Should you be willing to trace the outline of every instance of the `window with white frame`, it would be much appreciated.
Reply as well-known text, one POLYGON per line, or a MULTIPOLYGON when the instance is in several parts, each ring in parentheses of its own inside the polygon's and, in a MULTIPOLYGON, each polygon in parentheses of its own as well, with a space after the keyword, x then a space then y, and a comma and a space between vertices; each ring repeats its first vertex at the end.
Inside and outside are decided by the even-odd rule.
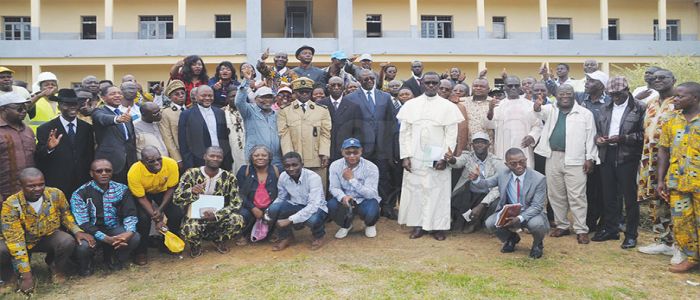
POLYGON ((421 18, 421 38, 453 38, 453 29, 452 16, 423 15, 421 18))
MULTIPOLYGON (((666 20, 666 41, 680 41, 680 20, 666 20)), ((659 40, 659 36, 658 21, 656 18, 653 22, 654 40, 659 40)))
POLYGON ((96 16, 81 16, 81 39, 97 39, 97 23, 96 16))
POLYGON ((4 40, 31 40, 31 21, 30 17, 19 17, 9 16, 3 18, 4 24, 4 40))
POLYGON ((230 38, 231 36, 231 16, 229 15, 216 15, 215 18, 215 37, 218 38, 230 38))
POLYGON ((608 22, 608 39, 611 40, 618 40, 620 39, 619 34, 619 19, 609 19, 608 22))
POLYGON ((506 37, 506 17, 502 16, 496 16, 492 17, 492 38, 497 39, 505 39, 506 37))
POLYGON ((139 31, 139 39, 173 39, 173 15, 168 16, 140 16, 139 31))
POLYGON ((548 23, 549 39, 560 39, 558 40, 572 39, 572 33, 571 18, 549 18, 548 23))
POLYGON ((366 17, 366 36, 369 37, 381 37, 382 35, 382 26, 381 15, 377 14, 368 14, 366 17))

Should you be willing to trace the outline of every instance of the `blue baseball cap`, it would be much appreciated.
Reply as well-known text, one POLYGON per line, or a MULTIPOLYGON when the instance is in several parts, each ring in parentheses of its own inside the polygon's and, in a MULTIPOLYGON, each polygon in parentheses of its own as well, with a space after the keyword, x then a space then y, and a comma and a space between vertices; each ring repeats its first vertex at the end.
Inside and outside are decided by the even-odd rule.
POLYGON ((342 144, 341 148, 344 149, 350 148, 353 147, 360 148, 362 147, 360 142, 358 139, 354 138, 347 138, 342 144))
POLYGON ((341 50, 337 51, 336 51, 331 54, 331 59, 336 59, 340 60, 344 59, 348 59, 348 58, 344 51, 339 51, 341 50))

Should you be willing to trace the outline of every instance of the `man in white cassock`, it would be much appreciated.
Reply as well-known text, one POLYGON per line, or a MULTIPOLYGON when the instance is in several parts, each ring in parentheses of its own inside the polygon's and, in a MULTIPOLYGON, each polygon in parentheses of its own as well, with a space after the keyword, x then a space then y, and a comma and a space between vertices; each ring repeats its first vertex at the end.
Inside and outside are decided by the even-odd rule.
POLYGON ((494 154, 499 159, 505 160, 505 152, 511 148, 519 148, 525 153, 527 160, 528 167, 534 168, 534 146, 540 137, 543 125, 541 120, 535 114, 532 102, 521 95, 521 82, 519 78, 515 76, 509 76, 504 81, 504 89, 508 99, 499 100, 495 99, 491 101, 487 117, 484 121, 483 127, 489 129, 495 129, 494 154))
POLYGON ((402 185, 402 193, 399 211, 398 223, 413 227, 410 239, 422 237, 426 232, 431 232, 435 239, 441 241, 446 238, 445 231, 450 229, 451 174, 443 157, 445 153, 454 149, 457 141, 458 123, 465 119, 453 103, 437 95, 440 78, 436 72, 430 72, 425 74, 422 80, 423 94, 405 103, 397 115, 400 125, 399 138, 400 156, 403 161, 404 173, 402 185))

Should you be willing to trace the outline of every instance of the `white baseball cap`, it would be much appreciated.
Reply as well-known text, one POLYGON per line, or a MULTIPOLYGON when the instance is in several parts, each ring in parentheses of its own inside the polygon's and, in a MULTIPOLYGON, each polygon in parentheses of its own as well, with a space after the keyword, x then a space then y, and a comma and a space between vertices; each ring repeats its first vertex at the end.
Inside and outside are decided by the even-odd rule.
POLYGON ((364 54, 363 54, 359 57, 359 61, 367 60, 371 61, 373 60, 371 55, 366 53, 364 54))
POLYGON ((23 97, 19 94, 15 92, 11 92, 0 95, 0 107, 11 104, 16 104, 29 102, 29 100, 23 97))
POLYGON ((255 93, 255 97, 260 97, 269 95, 273 95, 274 97, 274 93, 271 88, 267 87, 268 86, 265 86, 258 88, 255 93))
POLYGON ((592 79, 600 81, 606 88, 609 80, 609 76, 605 73, 601 71, 597 70, 597 71, 590 73, 588 73, 585 75, 592 79))
POLYGON ((490 142, 490 138, 488 134, 484 132, 478 132, 472 135, 472 141, 474 141, 477 139, 482 139, 487 141, 490 142))

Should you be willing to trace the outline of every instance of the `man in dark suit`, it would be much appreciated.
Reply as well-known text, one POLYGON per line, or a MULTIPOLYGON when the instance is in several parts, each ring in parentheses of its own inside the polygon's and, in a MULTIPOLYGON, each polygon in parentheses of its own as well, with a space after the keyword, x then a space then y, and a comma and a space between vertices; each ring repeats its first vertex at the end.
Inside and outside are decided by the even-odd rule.
POLYGON ((322 99, 318 103, 328 108, 331 116, 332 125, 331 134, 331 143, 330 156, 331 162, 336 160, 342 158, 341 147, 344 140, 353 137, 361 140, 361 128, 362 112, 360 106, 353 102, 349 101, 343 101, 343 94, 345 87, 343 80, 339 77, 335 76, 330 78, 327 86, 330 96, 322 99))
POLYGON ((77 118, 79 103, 87 99, 78 99, 74 90, 70 89, 61 89, 56 96, 50 96, 51 100, 57 101, 61 114, 52 120, 39 126, 37 130, 37 150, 35 154, 37 164, 45 176, 47 186, 58 188, 69 198, 80 185, 90 180, 89 170, 94 154, 94 139, 92 125, 77 118))
MULTIPOLYGON (((391 99, 391 95, 376 88, 376 78, 373 72, 365 69, 360 71, 359 76, 361 88, 349 95, 347 95, 345 100, 353 102, 361 108, 362 115, 361 124, 362 134, 360 138, 363 149, 363 157, 369 160, 377 166, 379 170, 379 192, 382 199, 386 199, 390 190, 388 161, 392 158, 393 154, 392 140, 397 123, 394 111, 395 109, 391 99)), ((382 214, 392 219, 398 218, 393 207, 382 207, 382 214)))
POLYGON ((104 102, 104 106, 97 108, 92 112, 93 128, 97 145, 95 153, 95 159, 107 159, 112 164, 113 170, 113 180, 123 184, 127 184, 127 173, 132 164, 137 161, 136 153, 135 134, 131 116, 131 107, 125 107, 121 105, 123 97, 120 87, 106 86, 100 89, 100 95, 104 102))
POLYGON ((409 88, 411 90, 415 97, 422 95, 424 91, 421 84, 423 68, 422 62, 418 61, 413 61, 411 66, 412 72, 412 77, 404 81, 403 87, 409 88))
POLYGON ((473 185, 478 188, 489 188, 498 186, 500 196, 495 213, 488 217, 485 223, 486 228, 497 236, 504 244, 501 250, 502 254, 514 252, 516 244, 520 241, 520 236, 513 231, 522 228, 527 228, 533 237, 533 244, 529 256, 536 259, 541 257, 543 253, 543 240, 549 230, 549 223, 545 211, 546 181, 544 175, 532 169, 527 167, 527 158, 520 148, 511 148, 505 152, 505 158, 508 169, 499 170, 494 176, 487 178, 482 177, 478 165, 469 177, 473 185), (514 217, 509 217, 503 226, 496 226, 501 211, 506 204, 517 204, 522 204, 520 214, 514 217))
POLYGON ((224 160, 222 164, 223 168, 229 171, 232 165, 232 161, 231 150, 228 138, 229 131, 226 125, 225 112, 219 108, 212 105, 214 98, 212 89, 207 86, 201 86, 196 88, 194 94, 196 105, 194 105, 181 114, 178 125, 178 136, 183 165, 184 169, 203 166, 205 162, 203 158, 207 148, 214 146, 221 147, 224 151, 224 160))

